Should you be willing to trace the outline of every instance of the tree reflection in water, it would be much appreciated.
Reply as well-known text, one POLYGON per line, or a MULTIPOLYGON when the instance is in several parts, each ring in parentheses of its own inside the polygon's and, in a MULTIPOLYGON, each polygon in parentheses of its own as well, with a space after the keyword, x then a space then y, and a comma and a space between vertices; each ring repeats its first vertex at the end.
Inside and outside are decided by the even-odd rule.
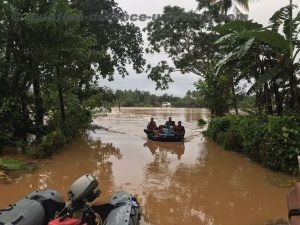
POLYGON ((104 143, 97 139, 93 139, 88 132, 77 137, 72 144, 68 145, 65 149, 61 151, 50 160, 46 160, 41 163, 40 168, 35 172, 30 172, 22 174, 7 188, 5 188, 4 195, 7 193, 7 202, 13 201, 8 193, 17 193, 16 200, 22 197, 28 193, 38 189, 51 188, 58 190, 65 197, 71 184, 82 175, 88 173, 92 173, 98 179, 102 193, 101 199, 106 199, 109 195, 114 186, 113 165, 113 160, 118 160, 122 159, 122 155, 120 149, 115 147, 112 143, 104 143))
POLYGON ((80 147, 79 151, 83 151, 88 152, 88 158, 86 158, 88 164, 90 164, 93 168, 90 170, 95 177, 97 178, 100 183, 100 187, 103 195, 108 197, 111 190, 112 190, 114 185, 113 166, 112 160, 114 159, 121 160, 123 156, 119 148, 117 148, 111 143, 104 143, 100 140, 98 138, 94 139, 88 132, 79 138, 78 142, 80 147))

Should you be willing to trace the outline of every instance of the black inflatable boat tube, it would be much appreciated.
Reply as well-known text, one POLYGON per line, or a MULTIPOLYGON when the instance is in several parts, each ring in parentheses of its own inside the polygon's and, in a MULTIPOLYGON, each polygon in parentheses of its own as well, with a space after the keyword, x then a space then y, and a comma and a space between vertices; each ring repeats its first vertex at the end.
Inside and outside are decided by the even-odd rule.
POLYGON ((46 213, 42 203, 45 200, 52 200, 56 202, 62 202, 61 195, 57 191, 50 189, 44 189, 46 190, 37 191, 30 194, 21 200, 11 205, 6 209, 0 210, 0 225, 44 225, 46 217, 46 213))

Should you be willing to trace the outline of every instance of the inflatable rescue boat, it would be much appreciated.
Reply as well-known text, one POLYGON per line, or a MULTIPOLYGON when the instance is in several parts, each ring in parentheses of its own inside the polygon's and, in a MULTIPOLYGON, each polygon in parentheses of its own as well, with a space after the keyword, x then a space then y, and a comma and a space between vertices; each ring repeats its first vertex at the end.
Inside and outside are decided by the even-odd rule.
POLYGON ((152 141, 167 142, 180 142, 184 141, 184 137, 183 135, 179 135, 175 133, 166 133, 156 134, 155 132, 144 129, 144 131, 147 135, 147 138, 152 141))
POLYGON ((63 202, 60 194, 55 190, 49 189, 33 192, 19 201, 9 206, 8 208, 0 210, 0 225, 81 225, 79 224, 86 225, 137 225, 140 217, 140 208, 136 198, 130 194, 125 192, 118 192, 112 195, 108 203, 101 205, 93 205, 90 203, 100 196, 101 191, 98 187, 98 181, 92 176, 88 174, 81 177, 73 183, 68 194, 69 201, 67 203, 63 202), (75 218, 75 214, 80 216, 80 218, 75 218))

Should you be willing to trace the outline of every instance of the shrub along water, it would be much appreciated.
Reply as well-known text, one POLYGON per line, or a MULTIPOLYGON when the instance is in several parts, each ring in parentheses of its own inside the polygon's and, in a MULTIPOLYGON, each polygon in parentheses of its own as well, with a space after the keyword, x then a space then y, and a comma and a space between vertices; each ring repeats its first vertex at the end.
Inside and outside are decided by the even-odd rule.
POLYGON ((275 171, 279 171, 292 174, 296 174, 298 170, 298 166, 297 157, 300 153, 300 117, 290 116, 276 116, 256 115, 242 116, 229 115, 219 118, 212 118, 205 134, 206 136, 211 138, 215 141, 224 146, 225 149, 245 154, 249 158, 275 171))
POLYGON ((200 118, 199 120, 198 118, 198 126, 203 126, 207 124, 207 123, 204 119, 200 118))

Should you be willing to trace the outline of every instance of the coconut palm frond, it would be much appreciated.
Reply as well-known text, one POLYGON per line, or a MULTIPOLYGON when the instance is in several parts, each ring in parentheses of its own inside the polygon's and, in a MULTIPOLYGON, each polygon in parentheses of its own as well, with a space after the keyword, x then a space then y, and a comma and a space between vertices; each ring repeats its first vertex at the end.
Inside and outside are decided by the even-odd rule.
POLYGON ((249 9, 249 2, 251 1, 247 0, 235 0, 235 2, 243 8, 248 11, 249 9))

